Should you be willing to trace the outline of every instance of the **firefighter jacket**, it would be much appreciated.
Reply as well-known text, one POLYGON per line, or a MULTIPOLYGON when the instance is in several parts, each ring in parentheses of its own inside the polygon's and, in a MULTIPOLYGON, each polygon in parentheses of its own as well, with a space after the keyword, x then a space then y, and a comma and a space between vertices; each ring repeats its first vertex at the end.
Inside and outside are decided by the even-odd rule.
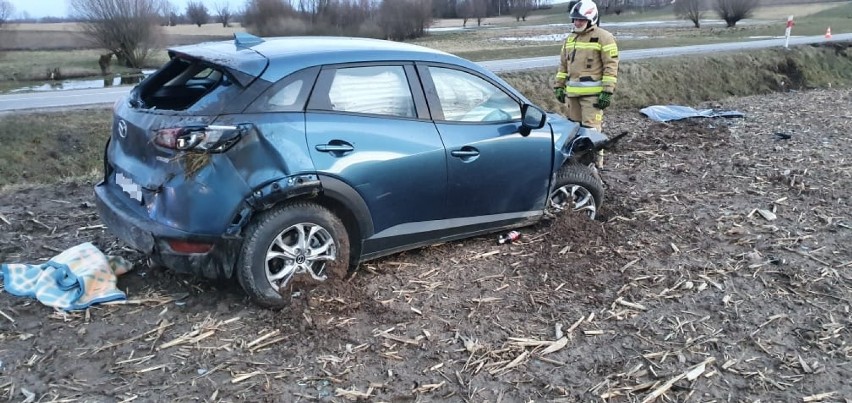
POLYGON ((568 97, 574 97, 599 94, 603 91, 613 93, 616 88, 618 64, 618 49, 613 35, 607 31, 598 27, 591 27, 583 32, 570 34, 566 40, 561 52, 559 69, 556 75, 555 87, 564 87, 568 97))

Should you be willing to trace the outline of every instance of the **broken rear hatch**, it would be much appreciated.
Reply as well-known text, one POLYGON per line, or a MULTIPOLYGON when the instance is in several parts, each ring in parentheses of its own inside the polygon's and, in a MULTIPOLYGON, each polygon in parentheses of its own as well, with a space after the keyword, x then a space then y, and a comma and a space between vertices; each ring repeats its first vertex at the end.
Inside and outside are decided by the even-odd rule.
POLYGON ((236 47, 233 43, 218 42, 171 49, 169 62, 134 88, 128 96, 115 104, 111 139, 106 149, 105 182, 124 195, 124 205, 136 214, 187 233, 221 235, 249 190, 224 153, 239 140, 246 128, 233 124, 228 115, 239 113, 265 86, 251 86, 268 66, 268 60, 262 55, 250 49, 236 47))

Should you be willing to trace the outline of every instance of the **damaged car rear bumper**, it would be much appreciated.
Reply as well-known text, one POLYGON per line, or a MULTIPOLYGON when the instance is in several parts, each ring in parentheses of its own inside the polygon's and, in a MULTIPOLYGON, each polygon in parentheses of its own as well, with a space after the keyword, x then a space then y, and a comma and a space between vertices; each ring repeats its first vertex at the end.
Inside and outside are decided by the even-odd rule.
POLYGON ((193 274, 215 279, 231 277, 241 240, 185 232, 153 221, 134 212, 127 204, 126 197, 116 192, 104 181, 95 186, 95 200, 101 220, 121 241, 151 257, 155 262, 177 272, 193 274), (177 252, 170 246, 177 242, 199 245, 210 245, 205 252, 191 253, 177 252))

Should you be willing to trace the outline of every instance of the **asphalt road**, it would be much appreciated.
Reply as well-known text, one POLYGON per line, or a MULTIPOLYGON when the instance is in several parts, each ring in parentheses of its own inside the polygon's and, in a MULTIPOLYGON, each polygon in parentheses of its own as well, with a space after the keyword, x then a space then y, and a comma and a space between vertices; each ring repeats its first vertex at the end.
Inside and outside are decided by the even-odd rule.
MULTIPOLYGON (((768 39, 743 42, 736 42, 683 46, 620 51, 619 56, 620 60, 636 60, 657 57, 666 57, 705 53, 739 51, 754 49, 784 46, 784 39, 768 39)), ((478 63, 495 72, 504 72, 553 67, 557 66, 559 62, 559 55, 522 59, 483 61, 478 63)), ((830 41, 846 41, 852 40, 852 33, 833 35, 829 41, 822 36, 794 37, 790 39, 790 46, 818 43, 830 41)))
POLYGON ((101 88, 76 90, 39 92, 0 95, 0 112, 33 109, 43 109, 71 107, 100 104, 113 104, 121 97, 127 94, 132 87, 130 86, 121 86, 119 87, 101 88))
MULTIPOLYGON (((63 108, 113 103, 130 90, 130 86, 77 90, 24 93, 18 94, 0 95, 0 112, 34 109, 63 108)), ((783 46, 784 39, 771 39, 742 42, 723 43, 621 51, 620 56, 621 60, 634 60, 658 57, 665 57, 716 52, 724 52, 783 46)), ((495 72, 503 72, 555 67, 558 63, 558 55, 543 57, 487 61, 479 62, 479 64, 495 72)), ((790 45, 797 45, 817 43, 829 41, 822 36, 810 36, 790 38, 790 45)), ((852 41, 852 33, 834 35, 830 41, 852 41)))

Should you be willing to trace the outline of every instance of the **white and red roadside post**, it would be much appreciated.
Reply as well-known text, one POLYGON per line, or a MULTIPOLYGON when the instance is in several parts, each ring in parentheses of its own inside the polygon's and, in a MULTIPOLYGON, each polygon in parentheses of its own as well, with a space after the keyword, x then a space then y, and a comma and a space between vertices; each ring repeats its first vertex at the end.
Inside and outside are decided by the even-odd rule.
POLYGON ((788 48, 791 31, 794 24, 793 19, 793 15, 790 15, 787 20, 787 22, 785 32, 785 41, 784 48, 788 48))

